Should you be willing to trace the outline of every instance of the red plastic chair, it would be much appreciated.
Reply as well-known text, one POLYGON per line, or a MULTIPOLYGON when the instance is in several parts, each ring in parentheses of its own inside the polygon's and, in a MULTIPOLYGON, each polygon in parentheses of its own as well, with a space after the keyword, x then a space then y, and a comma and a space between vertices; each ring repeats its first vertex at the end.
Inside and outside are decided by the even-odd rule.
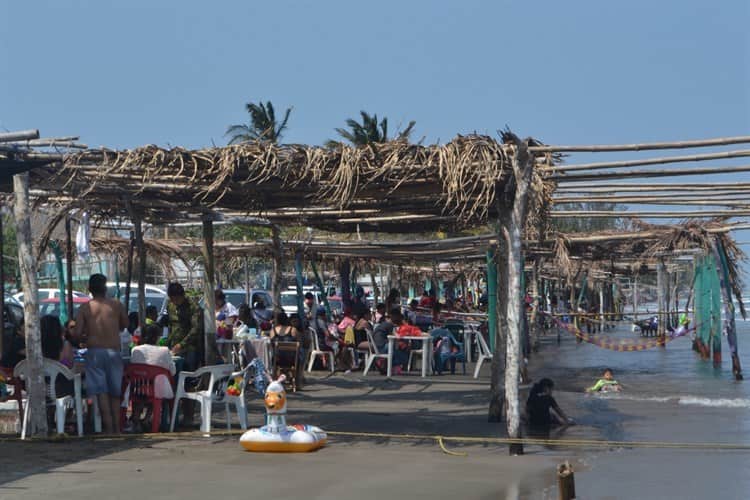
MULTIPOLYGON (((165 375, 174 389, 174 379, 168 370, 161 367, 143 364, 130 364, 125 367, 122 384, 123 398, 129 386, 130 390, 129 398, 131 402, 135 400, 147 400, 153 406, 152 425, 151 432, 158 433, 162 417, 163 399, 156 398, 154 394, 155 380, 158 375, 165 375)), ((126 412, 127 408, 121 408, 121 425, 124 427, 126 419, 126 412)))

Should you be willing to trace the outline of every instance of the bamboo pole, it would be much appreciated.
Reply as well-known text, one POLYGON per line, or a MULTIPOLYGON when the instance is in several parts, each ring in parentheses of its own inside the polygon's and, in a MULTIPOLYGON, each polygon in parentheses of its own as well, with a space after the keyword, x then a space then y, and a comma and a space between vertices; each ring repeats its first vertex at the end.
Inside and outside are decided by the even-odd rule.
POLYGON ((128 249, 126 271, 125 305, 126 314, 129 314, 130 299, 131 291, 131 286, 133 270, 133 258, 135 243, 135 235, 134 231, 130 231, 130 237, 128 249))
POLYGON ((687 162, 695 162, 719 159, 727 159, 750 156, 750 150, 738 150, 727 152, 677 156, 623 161, 601 162, 584 164, 552 166, 544 169, 554 172, 562 172, 583 171, 607 169, 618 168, 626 168, 636 166, 654 165, 687 162))
POLYGON ((137 250, 138 258, 137 278, 138 294, 138 313, 139 325, 142 332, 145 331, 145 310, 146 306, 145 295, 146 263, 146 250, 143 237, 142 222, 140 215, 136 215, 133 221, 135 232, 135 245, 137 250))
POLYGON ((679 176, 702 175, 725 174, 750 171, 750 165, 744 165, 740 166, 710 167, 659 170, 639 170, 574 174, 569 174, 561 173, 552 175, 550 179, 560 184, 571 182, 627 178, 675 177, 679 176))
POLYGON ((47 435, 47 416, 45 400, 46 390, 39 318, 38 291, 36 274, 37 270, 33 248, 30 218, 28 192, 29 176, 27 172, 13 176, 14 196, 14 215, 16 226, 19 268, 24 296, 24 317, 26 362, 28 367, 26 381, 27 403, 30 416, 27 426, 27 435, 43 437, 47 435))
POLYGON ((679 149, 728 145, 737 144, 750 143, 750 136, 737 136, 733 137, 727 137, 685 141, 677 141, 627 144, 615 145, 556 145, 534 146, 530 147, 529 151, 533 153, 556 152, 603 152, 636 151, 668 149, 679 149))
POLYGON ((63 303, 66 302, 67 314, 69 319, 74 319, 73 310, 73 262, 71 223, 71 219, 68 214, 65 218, 66 250, 66 265, 68 277, 67 276, 68 283, 67 281, 66 297, 63 299, 61 298, 60 306, 62 311, 63 303))
POLYGON ((4 263, 5 259, 4 250, 5 246, 4 244, 5 240, 4 235, 4 216, 1 210, 0 213, 0 353, 5 353, 5 347, 3 341, 5 337, 5 322, 4 318, 5 312, 5 278, 4 263))
POLYGON ((282 243, 280 237, 280 231, 277 225, 271 226, 272 232, 272 292, 274 304, 274 312, 276 313, 282 310, 281 305, 281 296, 283 264, 283 258, 282 243))
POLYGON ((750 191, 750 183, 723 184, 711 183, 652 183, 646 184, 626 183, 618 183, 606 184, 598 182, 588 183, 574 184, 559 186, 555 189, 555 193, 578 193, 585 194, 589 193, 642 192, 657 192, 666 191, 671 192, 694 191, 707 191, 711 192, 720 191, 750 191))
POLYGON ((733 217, 746 216, 750 215, 750 210, 726 210, 692 211, 658 212, 638 211, 587 211, 577 210, 565 211, 561 210, 551 212, 549 216, 553 218, 574 217, 581 216, 603 218, 612 217, 621 218, 647 217, 652 218, 686 218, 715 217, 733 217))
POLYGON ((12 132, 0 132, 0 143, 23 140, 33 140, 39 138, 39 129, 31 129, 29 130, 18 131, 12 132))

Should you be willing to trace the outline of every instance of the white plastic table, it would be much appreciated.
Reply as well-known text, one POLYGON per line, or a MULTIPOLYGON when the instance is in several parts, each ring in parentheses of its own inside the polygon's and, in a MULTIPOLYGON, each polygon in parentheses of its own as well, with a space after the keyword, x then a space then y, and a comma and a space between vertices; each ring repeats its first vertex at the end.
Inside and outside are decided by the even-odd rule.
POLYGON ((428 362, 432 359, 432 347, 433 339, 430 335, 410 336, 406 336, 388 335, 387 377, 391 378, 392 370, 393 350, 395 346, 395 340, 417 340, 422 341, 422 368, 421 375, 423 378, 427 376, 428 368, 432 365, 428 362))

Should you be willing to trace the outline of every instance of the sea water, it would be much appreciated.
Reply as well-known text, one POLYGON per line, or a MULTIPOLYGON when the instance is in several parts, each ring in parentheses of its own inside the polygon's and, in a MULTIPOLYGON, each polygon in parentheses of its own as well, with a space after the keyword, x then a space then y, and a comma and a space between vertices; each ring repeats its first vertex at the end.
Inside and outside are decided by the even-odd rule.
MULTIPOLYGON (((616 352, 583 342, 579 344, 571 334, 562 330, 559 344, 555 328, 541 338, 540 351, 532 357, 532 378, 550 377, 555 381, 555 397, 566 412, 575 418, 579 425, 564 430, 558 437, 562 439, 599 439, 624 442, 717 443, 716 448, 707 450, 630 448, 626 446, 579 451, 585 472, 575 475, 582 498, 750 498, 750 451, 722 450, 721 444, 750 444, 750 321, 740 320, 736 322, 740 359, 748 380, 736 381, 732 375, 730 354, 726 337, 722 337, 723 363, 715 368, 711 360, 703 360, 693 349, 690 336, 674 339, 665 346, 637 352, 616 352), (583 390, 598 379, 605 368, 610 368, 624 389, 620 393, 586 394, 583 390)), ((621 321, 615 329, 605 331, 598 337, 639 342, 648 340, 633 332, 629 323, 621 321)))

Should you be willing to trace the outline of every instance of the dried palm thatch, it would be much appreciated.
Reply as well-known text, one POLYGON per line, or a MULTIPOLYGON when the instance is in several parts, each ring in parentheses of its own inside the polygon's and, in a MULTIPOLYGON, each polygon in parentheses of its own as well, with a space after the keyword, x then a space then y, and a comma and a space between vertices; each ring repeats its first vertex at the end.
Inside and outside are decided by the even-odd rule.
MULTIPOLYGON (((144 244, 148 258, 155 262, 164 270, 165 274, 169 277, 174 275, 173 268, 173 259, 180 259, 188 267, 190 267, 190 262, 179 246, 167 241, 161 240, 145 239, 144 244)), ((131 241, 128 239, 118 237, 110 238, 95 238, 90 239, 90 245, 93 253, 112 254, 116 254, 120 262, 126 262, 131 241)))
MULTIPOLYGON (((62 168, 37 169, 34 185, 39 188, 34 194, 47 201, 68 202, 85 199, 91 207, 111 215, 128 214, 124 206, 127 199, 149 221, 184 220, 189 214, 200 215, 210 209, 228 213, 239 213, 346 231, 358 224, 381 226, 396 225, 403 231, 416 220, 432 226, 470 226, 485 223, 492 214, 497 189, 512 181, 512 146, 481 135, 458 136, 447 144, 426 146, 399 141, 356 147, 342 145, 332 148, 252 142, 224 147, 195 150, 149 146, 124 151, 90 150, 66 155, 62 168)), ((554 186, 547 178, 547 170, 539 168, 535 174, 532 190, 530 214, 541 218, 549 205, 554 186)))

